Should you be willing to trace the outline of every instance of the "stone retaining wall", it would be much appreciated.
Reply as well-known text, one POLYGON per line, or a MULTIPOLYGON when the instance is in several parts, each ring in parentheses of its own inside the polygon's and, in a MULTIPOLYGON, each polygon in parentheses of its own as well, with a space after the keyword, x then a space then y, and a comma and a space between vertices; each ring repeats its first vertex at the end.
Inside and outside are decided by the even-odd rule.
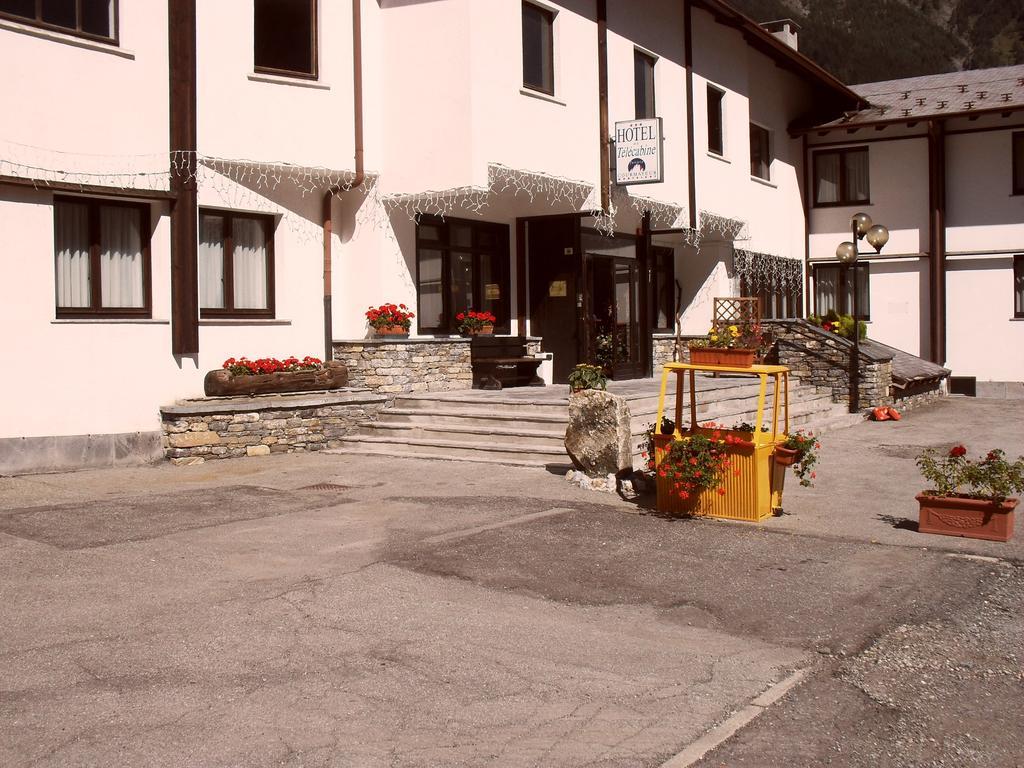
POLYGON ((680 355, 678 359, 674 359, 675 335, 652 335, 653 367, 656 377, 660 375, 660 370, 664 364, 672 362, 689 362, 688 342, 692 339, 705 338, 701 336, 689 336, 685 335, 680 337, 680 355))
POLYGON ((472 385, 470 342, 468 338, 446 339, 371 339, 334 342, 334 359, 343 362, 348 368, 350 385, 387 395, 392 399, 398 394, 414 392, 431 392, 470 389, 472 385))
POLYGON ((205 460, 246 456, 264 456, 273 453, 311 452, 339 446, 341 437, 350 433, 358 423, 375 419, 387 400, 386 396, 374 394, 364 389, 347 389, 327 392, 246 397, 206 398, 185 401, 160 409, 165 454, 173 463, 180 465, 201 463, 205 460))
MULTIPOLYGON (((770 357, 771 361, 789 367, 793 376, 808 384, 831 389, 833 401, 849 403, 849 376, 850 344, 845 339, 824 331, 808 331, 804 328, 796 329, 785 323, 771 323, 770 328, 776 339, 776 344, 770 357)), ((865 408, 893 404, 892 393, 892 360, 867 356, 862 350, 860 361, 860 403, 865 408)))

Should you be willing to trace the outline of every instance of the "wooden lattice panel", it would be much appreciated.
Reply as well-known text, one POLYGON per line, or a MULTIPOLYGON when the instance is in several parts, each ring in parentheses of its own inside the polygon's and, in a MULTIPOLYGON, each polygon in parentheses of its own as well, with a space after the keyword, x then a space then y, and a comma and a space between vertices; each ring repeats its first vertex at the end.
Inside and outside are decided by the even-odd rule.
POLYGON ((714 302, 714 322, 716 326, 723 324, 728 325, 755 325, 760 323, 761 317, 761 299, 757 297, 715 297, 714 302))

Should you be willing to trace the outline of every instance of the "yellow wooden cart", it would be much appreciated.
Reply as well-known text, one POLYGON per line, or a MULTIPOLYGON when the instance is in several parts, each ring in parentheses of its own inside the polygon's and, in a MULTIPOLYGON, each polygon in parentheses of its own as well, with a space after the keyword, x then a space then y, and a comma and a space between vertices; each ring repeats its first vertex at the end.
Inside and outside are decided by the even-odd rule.
POLYGON ((708 489, 687 500, 672 492, 669 481, 656 475, 658 511, 756 522, 770 516, 781 506, 785 467, 775 461, 776 447, 787 439, 789 428, 789 367, 774 365, 755 365, 744 368, 727 366, 669 363, 664 366, 654 440, 655 467, 659 466, 672 441, 694 434, 702 434, 712 437, 717 431, 721 440, 730 434, 738 442, 728 446, 731 455, 731 470, 723 480, 724 495, 719 494, 716 488, 708 489), (760 383, 753 433, 699 425, 697 418, 697 372, 714 373, 757 377, 760 383), (675 432, 671 435, 660 434, 669 382, 675 376, 675 432), (684 430, 682 422, 683 405, 686 401, 687 385, 690 420, 689 428, 684 430), (770 394, 771 398, 770 413, 765 413, 770 394))

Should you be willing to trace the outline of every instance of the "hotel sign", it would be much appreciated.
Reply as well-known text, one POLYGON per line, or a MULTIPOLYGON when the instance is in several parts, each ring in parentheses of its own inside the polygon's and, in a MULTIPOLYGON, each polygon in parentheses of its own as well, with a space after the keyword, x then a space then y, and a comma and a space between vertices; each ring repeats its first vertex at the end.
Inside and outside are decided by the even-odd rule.
POLYGON ((664 180, 662 160, 663 153, 662 118, 650 118, 615 123, 614 155, 615 159, 615 183, 619 185, 658 183, 664 180))

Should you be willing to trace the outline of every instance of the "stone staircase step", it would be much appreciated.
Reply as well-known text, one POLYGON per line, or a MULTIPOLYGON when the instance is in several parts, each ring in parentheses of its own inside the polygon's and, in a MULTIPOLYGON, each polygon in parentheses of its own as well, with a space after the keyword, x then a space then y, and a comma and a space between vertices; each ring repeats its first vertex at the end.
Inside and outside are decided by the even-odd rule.
POLYGON ((365 422, 358 425, 351 437, 397 436, 421 439, 452 440, 467 444, 479 445, 497 441, 506 446, 534 446, 541 445, 560 448, 564 445, 565 425, 564 421, 558 428, 546 430, 536 430, 511 427, 450 425, 436 424, 396 424, 384 422, 365 422))
MULTIPOLYGON (((549 387, 484 392, 479 390, 401 395, 372 422, 363 423, 326 453, 389 455, 519 466, 570 466, 564 447, 564 434, 568 419, 568 395, 566 387, 549 387)), ((759 385, 745 378, 702 378, 698 385, 698 417, 701 422, 714 421, 726 424, 754 420, 759 385)), ((845 407, 832 401, 829 389, 809 386, 790 379, 790 428, 821 432, 855 424, 861 417, 848 414, 845 407)), ((660 391, 660 379, 641 382, 613 382, 609 390, 626 398, 630 409, 634 466, 641 467, 640 453, 645 449, 644 433, 656 416, 660 391)), ((674 392, 667 393, 666 411, 674 413, 674 392)))
POLYGON ((563 465, 569 463, 563 444, 553 447, 542 444, 532 444, 512 446, 504 446, 488 442, 470 442, 459 440, 397 436, 348 436, 341 439, 339 448, 358 448, 366 453, 383 454, 398 456, 409 455, 428 456, 457 460, 478 456, 526 462, 536 465, 563 465))
MULTIPOLYGON (((457 409, 444 407, 432 408, 424 407, 415 409, 399 408, 386 409, 380 413, 380 423, 427 424, 443 424, 473 426, 499 425, 510 421, 507 413, 487 411, 476 408, 457 409)), ((515 413, 515 423, 534 425, 541 427, 545 425, 560 425, 564 431, 568 412, 566 407, 562 413, 546 413, 547 409, 539 413, 527 412, 515 413)))

